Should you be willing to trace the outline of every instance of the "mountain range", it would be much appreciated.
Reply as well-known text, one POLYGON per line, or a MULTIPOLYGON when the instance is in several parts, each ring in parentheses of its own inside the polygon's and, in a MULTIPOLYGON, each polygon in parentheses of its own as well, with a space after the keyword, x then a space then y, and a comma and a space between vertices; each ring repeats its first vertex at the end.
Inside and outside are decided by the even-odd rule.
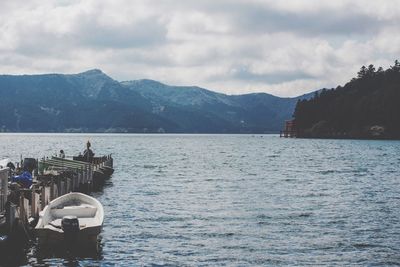
POLYGON ((283 98, 264 93, 258 93, 238 95, 229 95, 218 93, 198 87, 171 86, 152 80, 139 80, 119 82, 106 75, 101 70, 96 69, 77 74, 7 75, 0 75, 0 131, 5 132, 86 132, 177 133, 271 133, 278 132, 282 127, 284 121, 291 118, 298 99, 310 99, 314 93, 292 98, 283 98))

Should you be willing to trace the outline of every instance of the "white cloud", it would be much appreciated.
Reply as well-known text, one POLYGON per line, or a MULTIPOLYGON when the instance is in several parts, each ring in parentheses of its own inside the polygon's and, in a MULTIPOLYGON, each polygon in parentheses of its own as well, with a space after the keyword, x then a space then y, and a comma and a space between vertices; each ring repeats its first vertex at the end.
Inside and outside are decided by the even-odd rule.
POLYGON ((90 68, 99 68, 118 80, 149 78, 172 84, 185 85, 196 85, 227 93, 267 92, 283 96, 293 96, 324 87, 332 87, 344 83, 354 76, 360 66, 371 63, 388 67, 400 54, 400 4, 399 0, 376 1, 348 0, 328 1, 306 0, 277 1, 273 0, 218 0, 189 1, 167 0, 163 1, 149 0, 85 0, 31 0, 0 1, 0 72, 16 74, 54 72, 70 73, 83 71, 90 68))

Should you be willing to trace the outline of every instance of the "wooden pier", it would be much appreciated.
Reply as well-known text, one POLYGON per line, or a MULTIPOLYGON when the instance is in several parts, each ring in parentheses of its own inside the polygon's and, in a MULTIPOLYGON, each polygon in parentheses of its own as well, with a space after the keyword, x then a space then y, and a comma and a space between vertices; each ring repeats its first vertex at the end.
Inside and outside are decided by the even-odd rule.
MULTIPOLYGON (((9 234, 15 232, 17 228, 24 232, 29 236, 29 229, 36 224, 40 213, 49 202, 58 197, 71 192, 78 192, 89 193, 98 190, 100 190, 106 179, 109 178, 113 171, 113 160, 111 155, 100 157, 96 157, 90 162, 55 157, 39 159, 33 171, 33 184, 28 189, 16 183, 10 183, 11 179, 11 172, 9 168, 0 169, 0 234, 9 234)), ((20 168, 17 173, 23 171, 20 168)))

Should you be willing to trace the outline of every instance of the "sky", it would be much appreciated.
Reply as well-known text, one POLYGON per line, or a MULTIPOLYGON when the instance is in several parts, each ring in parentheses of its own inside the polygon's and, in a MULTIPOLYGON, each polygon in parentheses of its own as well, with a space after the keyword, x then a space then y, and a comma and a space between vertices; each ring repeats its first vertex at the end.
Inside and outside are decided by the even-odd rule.
POLYGON ((255 92, 264 92, 280 96, 296 96, 322 88, 330 88, 342 85, 354 77, 361 66, 371 64, 388 68, 396 59, 400 59, 400 0, 367 1, 363 0, 289 0, 285 1, 267 0, 111 0, 15 0, 0 2, 0 74, 79 73, 96 67, 117 80, 152 79, 173 85, 195 85, 228 94, 239 94, 255 92))

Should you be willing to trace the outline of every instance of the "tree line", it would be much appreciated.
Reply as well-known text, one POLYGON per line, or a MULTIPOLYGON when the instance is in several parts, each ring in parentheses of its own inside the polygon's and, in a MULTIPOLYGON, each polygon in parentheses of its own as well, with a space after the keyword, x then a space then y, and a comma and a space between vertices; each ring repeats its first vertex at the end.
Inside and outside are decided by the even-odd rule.
POLYGON ((356 77, 342 87, 341 85, 334 89, 323 89, 315 93, 314 97, 308 100, 298 100, 293 117, 294 115, 299 137, 306 137, 335 138, 385 138, 400 139, 400 63, 397 59, 392 66, 385 70, 381 67, 376 69, 374 65, 362 66, 356 77))

